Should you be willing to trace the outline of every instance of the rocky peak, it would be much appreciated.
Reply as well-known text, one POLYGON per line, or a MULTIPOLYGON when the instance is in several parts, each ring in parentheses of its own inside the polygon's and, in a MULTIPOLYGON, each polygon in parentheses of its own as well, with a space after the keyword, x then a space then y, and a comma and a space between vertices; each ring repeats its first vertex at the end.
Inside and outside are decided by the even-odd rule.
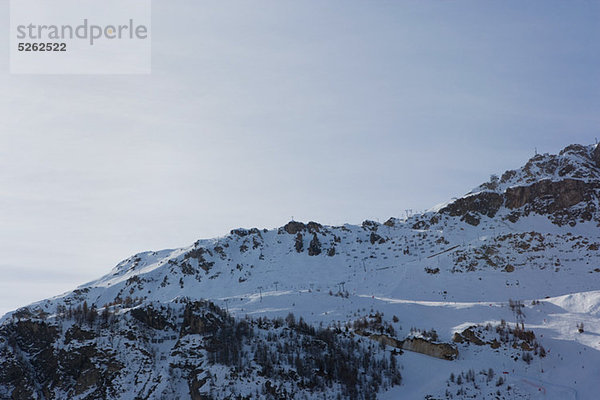
POLYGON ((510 187, 521 186, 526 186, 544 180, 548 180, 557 181, 565 179, 575 179, 589 181, 600 181, 600 151, 596 145, 590 146, 585 146, 577 144, 573 144, 566 147, 557 154, 537 154, 533 157, 522 167, 516 170, 510 170, 505 172, 498 181, 493 182, 493 179, 481 185, 472 191, 472 193, 487 190, 498 191, 502 192, 510 187))
POLYGON ((317 222, 311 221, 306 224, 298 221, 291 221, 282 227, 282 230, 289 234, 294 235, 300 232, 303 232, 307 230, 311 233, 319 232, 323 226, 317 222))
POLYGON ((503 217, 514 222, 522 216, 535 213, 549 216, 551 220, 559 225, 568 224, 572 225, 578 221, 600 220, 599 212, 600 164, 600 146, 584 146, 575 144, 566 147, 556 155, 538 154, 533 157, 520 169, 507 171, 499 178, 493 175, 490 181, 481 185, 465 196, 442 208, 439 212, 455 216, 460 216, 462 220, 472 225, 478 225, 482 216, 493 217, 503 208, 509 213, 503 217))

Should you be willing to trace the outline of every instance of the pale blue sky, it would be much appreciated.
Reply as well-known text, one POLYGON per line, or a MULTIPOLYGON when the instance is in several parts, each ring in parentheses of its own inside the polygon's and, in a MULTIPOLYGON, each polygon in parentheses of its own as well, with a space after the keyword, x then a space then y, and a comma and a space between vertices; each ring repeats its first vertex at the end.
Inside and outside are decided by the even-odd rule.
MULTIPOLYGON (((534 152, 556 152, 572 142, 590 144, 600 135, 600 2, 532 1, 303 1, 203 2, 190 0, 153 2, 153 73, 149 76, 21 76, 8 74, 8 37, 0 36, 0 150, 0 313, 32 301, 53 295, 108 272, 120 260, 138 251, 188 245, 197 239, 221 235, 238 226, 276 227, 292 218, 334 224, 400 216, 405 208, 424 209, 466 192, 494 174, 522 165, 534 152)), ((0 1, 0 25, 8 27, 8 1, 0 1)))

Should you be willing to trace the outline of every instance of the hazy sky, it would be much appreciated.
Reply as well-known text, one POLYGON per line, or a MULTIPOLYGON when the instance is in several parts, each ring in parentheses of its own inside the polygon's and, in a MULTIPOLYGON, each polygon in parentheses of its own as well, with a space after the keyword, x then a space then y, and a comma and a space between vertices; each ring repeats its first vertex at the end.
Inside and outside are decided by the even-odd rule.
POLYGON ((153 73, 148 76, 65 76, 9 75, 8 70, 8 1, 0 0, 0 16, 0 118, 0 313, 65 291, 108 272, 119 261, 136 252, 189 245, 197 239, 223 235, 235 227, 276 227, 291 219, 332 224, 400 216, 406 208, 422 210, 466 192, 496 173, 522 165, 535 151, 556 152, 570 143, 591 144, 600 133, 600 2, 524 1, 159 1, 153 2, 153 73))

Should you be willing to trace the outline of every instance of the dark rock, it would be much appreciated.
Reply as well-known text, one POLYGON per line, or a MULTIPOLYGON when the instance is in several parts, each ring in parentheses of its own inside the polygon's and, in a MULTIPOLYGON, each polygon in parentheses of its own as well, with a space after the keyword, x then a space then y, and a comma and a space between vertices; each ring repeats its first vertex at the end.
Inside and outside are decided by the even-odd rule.
POLYGON ((461 221, 463 221, 471 225, 475 226, 479 225, 480 221, 480 218, 477 216, 469 212, 462 216, 461 221))
POLYGON ((234 229, 230 231, 231 236, 232 235, 236 235, 240 237, 243 237, 248 235, 248 231, 247 230, 242 228, 237 228, 239 229, 234 229))
POLYGON ((214 250, 223 260, 226 259, 226 254, 224 249, 223 246, 218 245, 214 247, 214 250))
POLYGON ((417 220, 412 226, 411 228, 415 230, 420 230, 429 229, 430 225, 426 221, 422 220, 417 220))
POLYGON ((370 237, 370 243, 372 244, 377 243, 381 244, 385 243, 385 239, 381 236, 375 233, 376 232, 371 232, 370 237))
MULTIPOLYGON (((200 268, 201 268, 206 272, 208 272, 216 262, 211 261, 207 261, 203 255, 207 254, 212 257, 210 250, 200 247, 190 251, 184 256, 184 260, 196 259, 200 268)), ((187 274, 185 271, 184 274, 192 275, 196 272, 190 265, 187 274)))
POLYGON ((402 349, 416 352, 438 358, 448 360, 453 360, 457 358, 458 354, 458 350, 452 345, 445 343, 434 343, 425 339, 416 337, 418 338, 408 338, 403 341, 402 345, 402 349))
POLYGON ((316 222, 312 221, 309 221, 306 226, 308 229, 308 231, 312 233, 319 232, 322 227, 322 225, 316 222))
POLYGON ((476 213, 493 218, 503 204, 503 197, 501 194, 492 192, 484 192, 473 195, 457 199, 457 200, 440 210, 440 213, 445 213, 451 216, 464 216, 468 213, 476 213))
MULTIPOLYGON (((568 223, 573 225, 579 220, 588 221, 598 217, 598 211, 596 205, 599 195, 600 183, 567 178, 560 181, 542 180, 527 186, 520 186, 508 188, 504 194, 485 192, 459 199, 440 210, 440 212, 454 216, 460 216, 461 220, 471 225, 477 226, 480 222, 480 215, 486 215, 492 219, 503 205, 510 210, 514 210, 505 218, 514 223, 522 216, 532 213, 549 216, 554 223, 561 225, 568 223), (571 209, 576 205, 584 202, 585 206, 575 210, 571 209)), ((422 229, 427 224, 415 224, 414 229, 422 229)))
POLYGON ((532 212, 543 215, 548 215, 555 224, 560 225, 568 224, 573 225, 579 220, 587 221, 598 218, 598 210, 596 205, 599 195, 600 183, 583 181, 571 179, 566 179, 556 182, 545 180, 538 182, 529 186, 509 188, 506 192, 506 206, 510 209, 522 209, 523 215, 528 215, 532 212), (584 207, 573 208, 576 204, 584 203, 584 207))
POLYGON ((244 237, 248 235, 256 234, 261 235, 260 230, 257 228, 246 229, 242 228, 237 228, 239 229, 234 229, 230 231, 230 235, 235 235, 240 237, 244 237))
POLYGON ((296 234, 299 232, 305 231, 306 230, 306 226, 304 223, 295 221, 290 221, 282 228, 289 234, 296 234))
POLYGON ((459 334, 461 333, 455 332, 453 336, 453 337, 452 341, 456 343, 462 343, 466 340, 459 334))
POLYGON ((508 170, 501 176, 500 181, 502 183, 504 183, 508 181, 513 178, 516 174, 517 172, 514 170, 508 170))
POLYGON ((321 254, 321 244, 318 238, 316 233, 313 233, 313 237, 310 242, 308 249, 308 252, 309 256, 315 256, 321 254))
POLYGON ((366 220, 362 222, 362 225, 363 229, 372 231, 376 231, 378 229, 379 225, 380 224, 376 222, 371 220, 366 220))
POLYGON ((468 328, 463 331, 461 336, 467 341, 476 345, 481 346, 485 344, 473 331, 472 328, 468 328))
POLYGON ((303 236, 301 233, 297 233, 297 235, 295 239, 295 248, 298 253, 302 252, 303 250, 303 236))
POLYGON ((537 201, 542 200, 547 204, 543 205, 538 203, 541 213, 551 213, 561 209, 570 207, 584 200, 589 184, 582 181, 570 179, 557 182, 547 180, 541 181, 529 186, 509 188, 506 192, 506 206, 511 209, 519 208, 527 204, 533 204, 537 201))
POLYGON ((589 147, 578 144, 571 144, 566 147, 559 152, 559 155, 562 156, 566 154, 572 154, 580 156, 583 158, 589 158, 589 153, 588 148, 589 147))

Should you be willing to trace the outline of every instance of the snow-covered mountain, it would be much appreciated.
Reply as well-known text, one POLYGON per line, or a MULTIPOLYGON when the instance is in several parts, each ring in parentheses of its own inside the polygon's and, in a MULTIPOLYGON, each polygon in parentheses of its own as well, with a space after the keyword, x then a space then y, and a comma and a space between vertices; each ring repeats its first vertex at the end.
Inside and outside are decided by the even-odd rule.
POLYGON ((71 292, 29 306, 3 316, 0 325, 0 398, 28 399, 157 398, 384 398, 520 398, 589 399, 597 397, 600 351, 600 146, 570 145, 557 155, 536 155, 521 168, 494 177, 462 197, 406 219, 392 218, 382 224, 368 220, 359 225, 330 226, 292 221, 278 229, 234 229, 225 237, 198 241, 189 247, 136 254, 118 264, 110 273, 71 292))

